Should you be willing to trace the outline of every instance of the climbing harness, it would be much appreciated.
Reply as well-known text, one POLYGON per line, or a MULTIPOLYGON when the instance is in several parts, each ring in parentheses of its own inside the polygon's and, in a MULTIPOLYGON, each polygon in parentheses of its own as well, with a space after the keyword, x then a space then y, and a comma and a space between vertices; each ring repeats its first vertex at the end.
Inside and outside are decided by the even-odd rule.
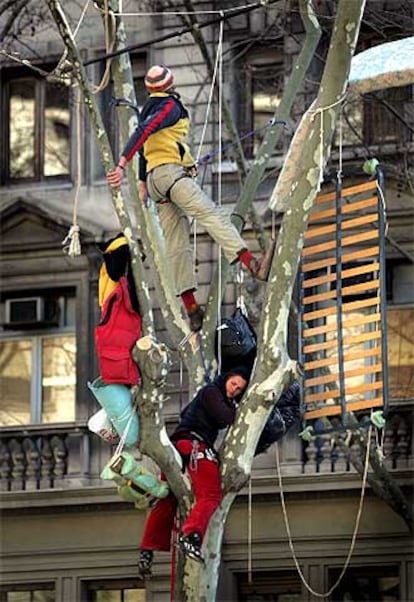
POLYGON ((248 583, 251 584, 252 582, 252 478, 250 473, 248 487, 248 583))
POLYGON ((190 456, 189 463, 189 467, 192 471, 197 472, 198 468, 198 460, 202 458, 203 454, 200 455, 199 450, 199 442, 196 438, 192 442, 192 450, 190 456))
POLYGON ((278 120, 274 118, 270 118, 263 126, 250 130, 243 135, 238 137, 237 141, 228 144, 222 147, 213 150, 198 158, 196 165, 199 166, 204 165, 210 161, 215 157, 223 154, 228 150, 235 147, 242 141, 255 135, 260 132, 269 128, 277 124, 286 126, 287 122, 283 120, 278 120))
POLYGON ((82 169, 81 164, 81 97, 79 88, 77 85, 75 97, 76 110, 75 114, 76 118, 76 172, 75 193, 73 209, 72 224, 66 237, 62 242, 62 248, 63 252, 71 257, 79 256, 81 254, 80 235, 80 230, 77 221, 77 216, 79 200, 79 194, 80 190, 82 169))
MULTIPOLYGON (((80 230, 77 220, 79 197, 82 176, 81 153, 81 95, 79 85, 77 85, 75 95, 76 113, 76 168, 75 193, 73 211, 72 224, 67 235, 62 242, 62 251, 71 258, 81 255, 80 230)), ((108 0, 104 0, 105 7, 102 11, 95 3, 94 7, 104 13, 105 33, 106 49, 109 54, 113 50, 115 39, 116 24, 113 12, 109 10, 108 0)), ((110 68, 111 60, 107 59, 105 67, 105 72, 99 84, 93 88, 93 94, 99 93, 108 85, 110 77, 110 68)), ((75 30, 70 34, 75 38, 79 30, 87 10, 90 0, 86 0, 85 4, 75 30)), ((67 50, 65 50, 58 64, 52 73, 59 73, 64 67, 67 57, 67 50)))

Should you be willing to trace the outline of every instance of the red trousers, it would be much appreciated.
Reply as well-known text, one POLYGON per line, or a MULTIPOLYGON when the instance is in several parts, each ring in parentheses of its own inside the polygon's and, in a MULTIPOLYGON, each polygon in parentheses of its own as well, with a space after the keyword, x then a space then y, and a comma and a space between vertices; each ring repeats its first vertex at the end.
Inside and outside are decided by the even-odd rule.
MULTIPOLYGON (((222 500, 221 479, 217 463, 204 457, 199 459, 195 463, 190 462, 187 469, 192 483, 195 500, 194 506, 189 513, 182 527, 183 536, 195 531, 199 532, 202 539, 212 515, 222 500)), ((173 526, 177 507, 177 500, 171 492, 166 498, 159 499, 148 514, 140 547, 142 549, 152 550, 169 551, 173 526)), ((182 455, 188 457, 193 449, 192 441, 186 440, 175 441, 175 446, 182 455)), ((198 451, 203 452, 207 446, 200 442, 198 451)))

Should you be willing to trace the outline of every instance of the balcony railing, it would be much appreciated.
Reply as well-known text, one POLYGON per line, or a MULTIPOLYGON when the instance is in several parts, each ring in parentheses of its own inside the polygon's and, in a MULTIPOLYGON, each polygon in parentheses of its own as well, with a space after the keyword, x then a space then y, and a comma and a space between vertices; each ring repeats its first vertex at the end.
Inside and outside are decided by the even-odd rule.
MULTIPOLYGON (((86 485, 99 487, 108 486, 108 482, 102 481, 98 476, 115 449, 89 431, 85 425, 75 423, 50 426, 29 426, 23 429, 15 427, 0 429, 0 490, 4 492, 13 491, 29 491, 47 489, 72 489, 81 488, 86 485)), ((283 474, 287 476, 310 475, 320 473, 331 474, 356 471, 346 458, 340 447, 331 445, 331 435, 323 435, 306 444, 297 437, 291 435, 282 444, 281 458, 283 474)), ((414 464, 412 429, 413 406, 405 406, 391 410, 384 432, 382 447, 385 466, 391 471, 404 471, 410 469, 414 464)), ((269 454, 264 454, 255 462, 253 475, 264 477, 274 469, 273 457, 269 454)))

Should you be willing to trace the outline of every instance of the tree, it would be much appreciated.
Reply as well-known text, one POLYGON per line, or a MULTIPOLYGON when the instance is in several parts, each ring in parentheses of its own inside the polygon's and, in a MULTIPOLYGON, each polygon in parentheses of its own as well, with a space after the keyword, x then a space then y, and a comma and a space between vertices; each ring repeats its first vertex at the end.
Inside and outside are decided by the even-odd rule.
MULTIPOLYGON (((231 504, 249 476, 255 448, 261 431, 274 403, 288 382, 297 376, 296 362, 289 356, 286 337, 288 316, 301 248, 308 217, 322 180, 324 166, 328 157, 340 99, 344 93, 365 4, 365 0, 339 0, 330 47, 319 92, 310 109, 306 112, 296 133, 274 194, 288 197, 289 209, 284 216, 268 286, 260 328, 258 361, 254 375, 234 425, 227 435, 222 456, 222 472, 225 497, 213 519, 206 537, 206 568, 186 561, 182 578, 177 580, 178 598, 185 600, 214 600, 220 561, 220 551, 224 526, 231 504), (299 153, 305 145, 308 152, 299 153)), ((137 348, 138 363, 143 367, 143 385, 133 392, 138 402, 142 428, 141 450, 153 458, 167 475, 170 486, 180 502, 180 513, 185 516, 191 502, 191 492, 182 475, 166 433, 162 412, 164 374, 153 375, 148 349, 159 349, 140 253, 121 190, 113 191, 113 202, 122 228, 129 242, 133 260, 133 268, 143 319, 145 343, 137 348)), ((137 223, 146 225, 139 230, 144 246, 155 268, 157 292, 172 341, 177 345, 188 332, 171 286, 160 241, 162 237, 156 213, 141 206, 137 187, 137 173, 130 163, 128 177, 137 223)), ((71 71, 89 112, 105 170, 112 167, 113 159, 105 130, 80 55, 61 5, 55 0, 46 1, 65 46, 71 71)), ((291 104, 312 57, 318 37, 317 20, 310 0, 302 0, 300 6, 305 28, 309 33, 283 100, 283 111, 289 116, 291 104)), ((252 168, 244 183, 237 210, 242 215, 247 211, 248 199, 253 198, 277 137, 277 128, 273 128, 267 135, 252 168)), ((214 371, 213 341, 217 315, 214 302, 221 294, 217 280, 209 295, 209 305, 203 333, 203 345, 210 373, 214 371)), ((116 95, 127 87, 130 91, 128 101, 135 102, 128 53, 123 53, 111 59, 116 95)), ((194 391, 200 384, 205 370, 200 348, 190 342, 185 347, 184 358, 189 374, 194 375, 192 386, 194 391)), ((125 49, 126 39, 122 21, 118 19, 114 47, 118 51, 125 49)), ((120 120, 123 139, 127 137, 131 126, 126 109, 120 109, 120 120)), ((106 2, 98 2, 105 16, 106 2)), ((109 6, 116 12, 117 4, 115 0, 109 6)))

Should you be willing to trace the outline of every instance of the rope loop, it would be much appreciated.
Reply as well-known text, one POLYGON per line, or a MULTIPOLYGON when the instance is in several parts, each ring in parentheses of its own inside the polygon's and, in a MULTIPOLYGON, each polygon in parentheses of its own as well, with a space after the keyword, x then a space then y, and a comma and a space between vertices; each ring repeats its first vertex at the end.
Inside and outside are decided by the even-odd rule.
POLYGON ((340 583, 348 567, 354 550, 362 512, 368 474, 370 449, 371 445, 372 425, 368 429, 368 436, 366 446, 366 452, 362 482, 360 500, 354 529, 348 553, 342 570, 337 580, 331 588, 325 593, 316 592, 308 583, 300 567, 295 551, 287 513, 282 481, 279 453, 279 447, 277 442, 275 448, 277 472, 282 508, 286 531, 288 536, 289 545, 297 571, 302 582, 308 591, 313 595, 319 598, 328 598, 340 583))

